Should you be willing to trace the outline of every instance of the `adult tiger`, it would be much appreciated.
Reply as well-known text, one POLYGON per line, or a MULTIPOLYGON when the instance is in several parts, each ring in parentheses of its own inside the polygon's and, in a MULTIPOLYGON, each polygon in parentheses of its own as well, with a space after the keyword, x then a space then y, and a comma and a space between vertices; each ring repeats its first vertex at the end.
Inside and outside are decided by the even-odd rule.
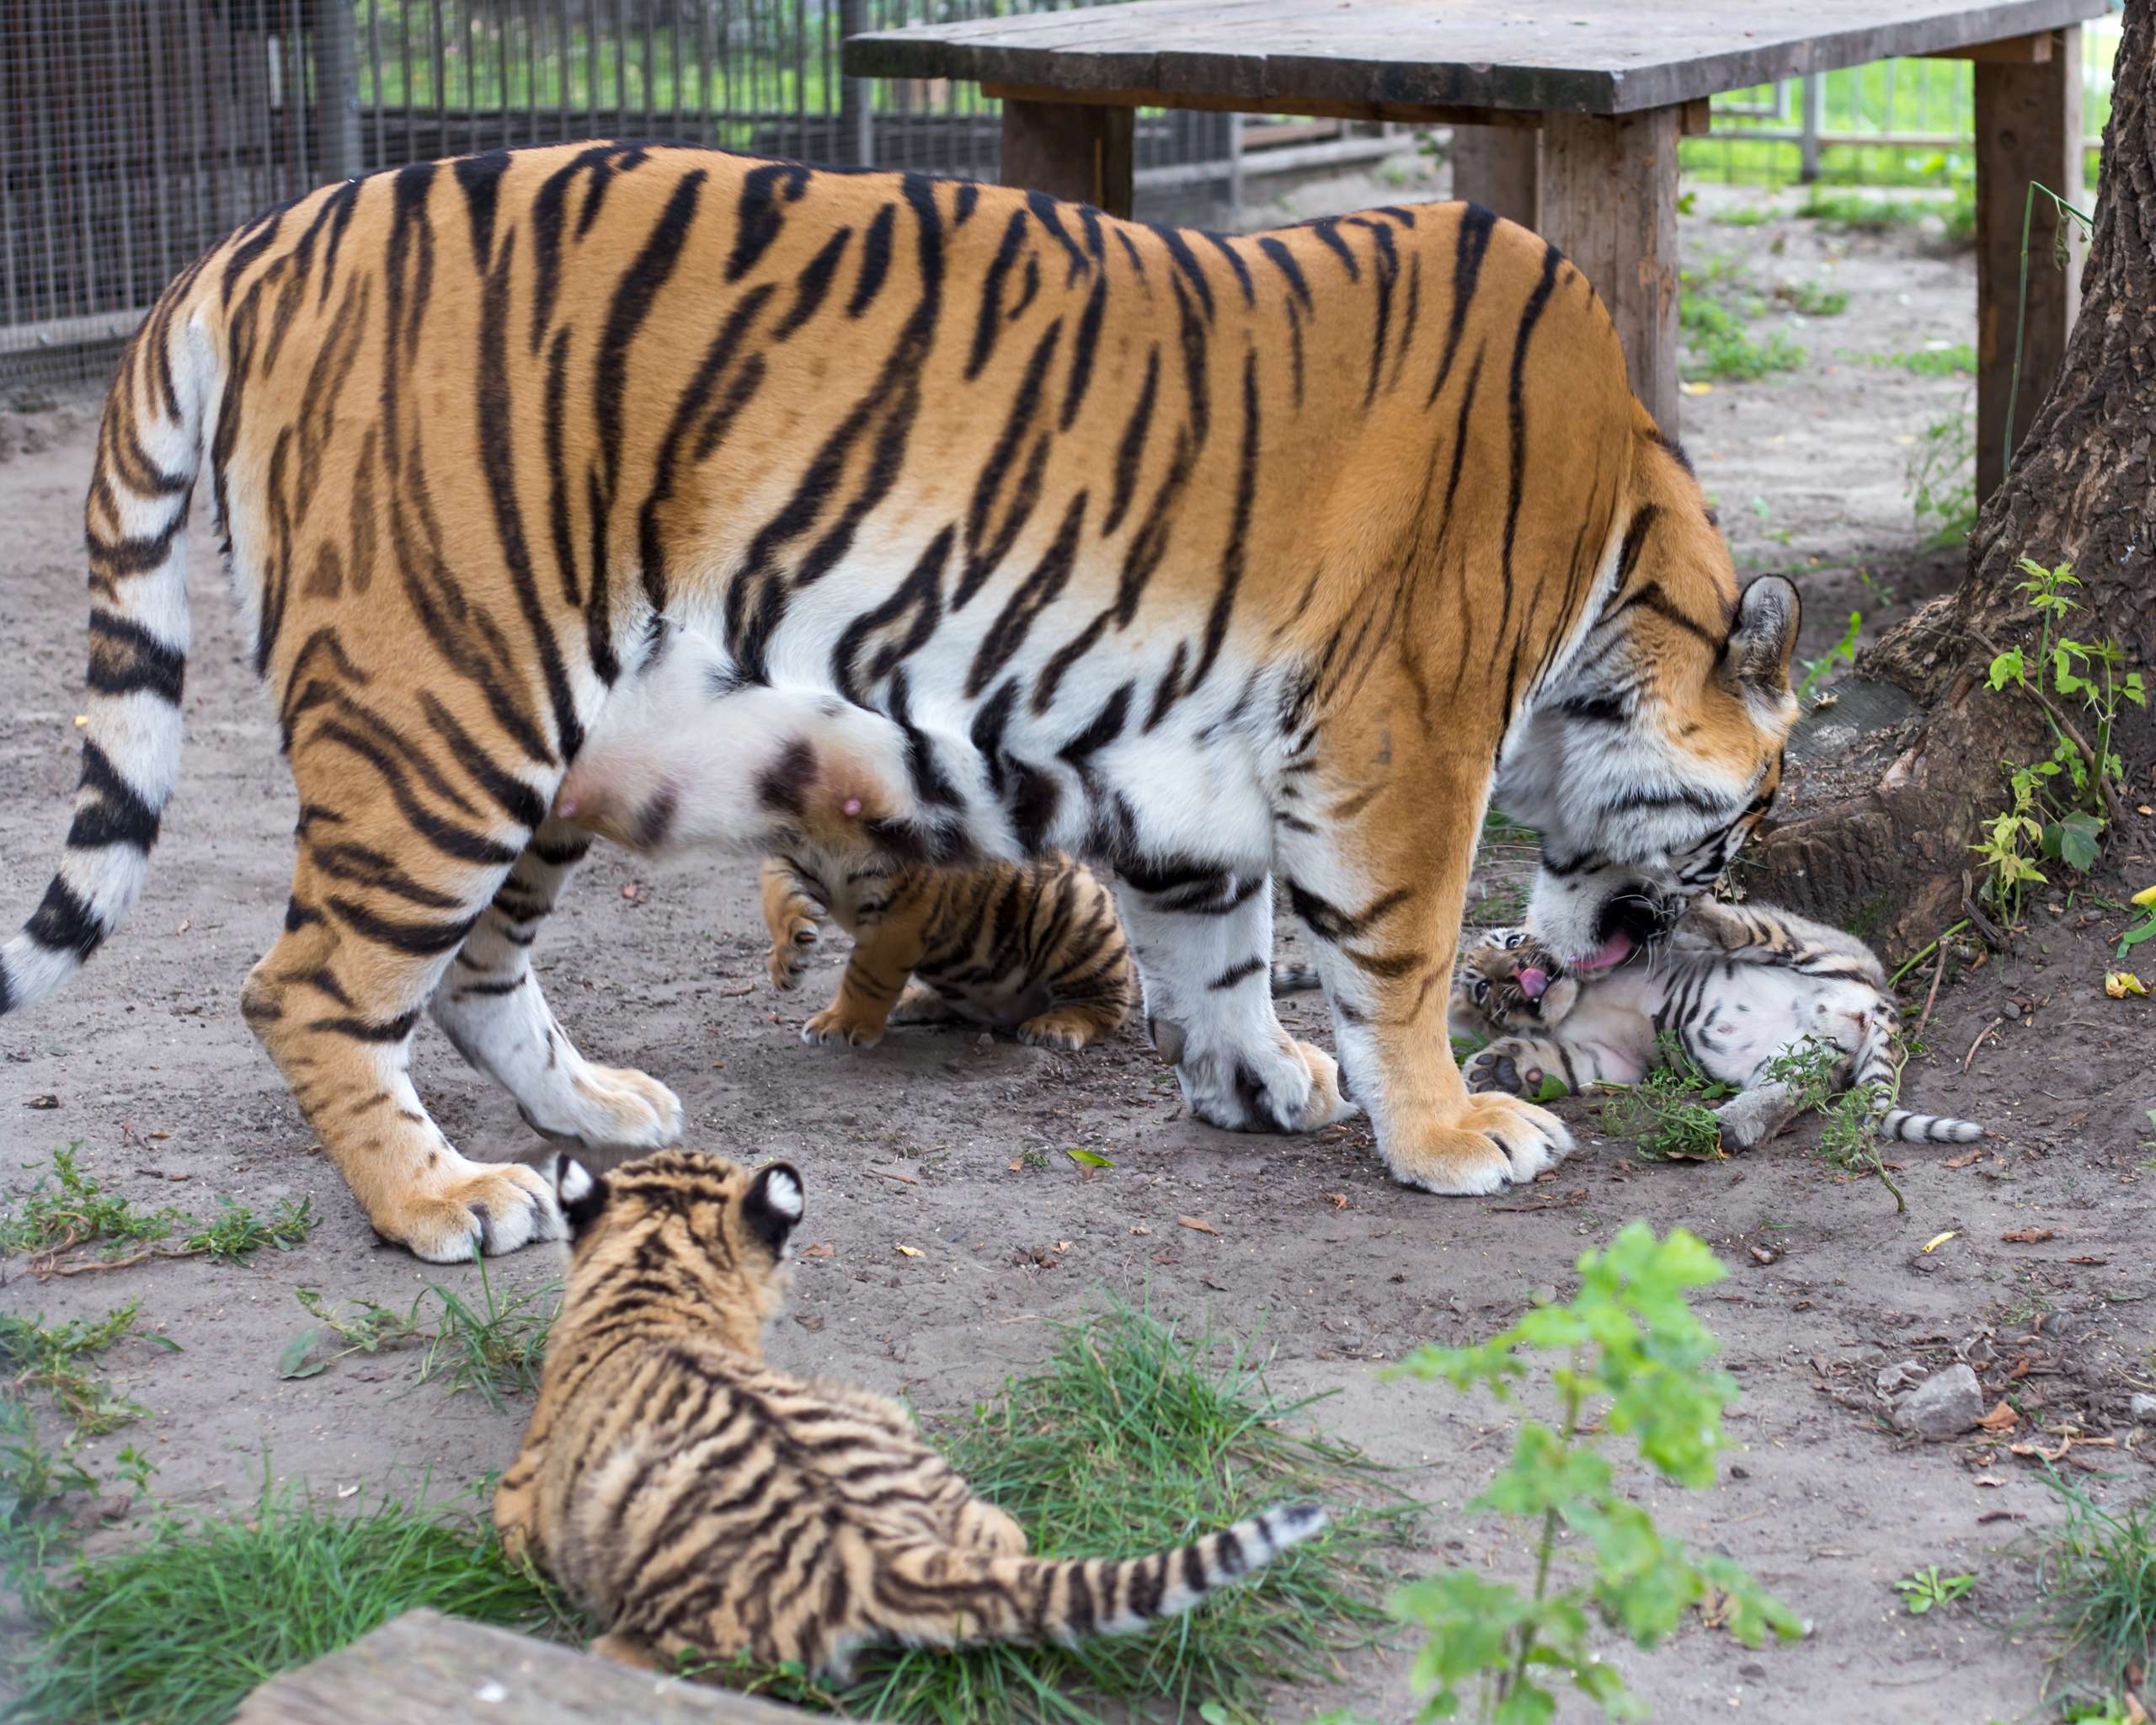
POLYGON ((1147 228, 1019 190, 604 142, 423 163, 322 190, 248 224, 173 284, 125 355, 108 402, 88 507, 93 610, 88 735, 68 852, 41 907, 5 952, 0 1004, 41 997, 113 931, 137 890, 178 760, 186 509, 202 455, 302 803, 286 930, 248 977, 242 1007, 378 1231, 439 1261, 561 1231, 543 1179, 462 1159, 424 1112, 408 1074, 408 1040, 424 1010, 552 1136, 644 1148, 678 1135, 679 1104, 650 1078, 587 1067, 551 1017, 526 954, 584 841, 548 809, 561 775, 664 616, 720 638, 744 705, 744 846, 766 851, 808 747, 785 732, 849 702, 899 740, 916 818, 893 833, 934 861, 1061 848, 1115 868, 1152 1028, 1198 1116, 1228 1127, 1297 1130, 1331 1117, 1331 1060, 1280 1028, 1267 986, 1273 872, 1311 932, 1346 1065, 1395 1175, 1438 1192, 1486 1192, 1539 1171, 1568 1146, 1561 1124, 1514 1097, 1466 1094, 1443 1031, 1470 857, 1490 789, 1545 836, 1535 924, 1567 957, 1593 962, 1661 927, 1721 866, 1772 798, 1787 724, 1794 591, 1765 579, 1743 593, 1690 473, 1630 395, 1616 336, 1586 280, 1536 237, 1468 205, 1388 209, 1244 238, 1147 228))

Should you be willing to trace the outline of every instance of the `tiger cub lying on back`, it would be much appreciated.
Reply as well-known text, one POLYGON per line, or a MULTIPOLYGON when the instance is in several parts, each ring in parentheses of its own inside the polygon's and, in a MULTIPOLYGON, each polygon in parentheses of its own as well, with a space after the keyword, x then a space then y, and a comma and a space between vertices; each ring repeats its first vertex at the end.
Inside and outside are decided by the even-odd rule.
POLYGON ((1635 1083, 1660 1060, 1657 1037, 1671 1033, 1707 1078, 1739 1087, 1740 1093, 1717 1110, 1726 1140, 1748 1149, 1775 1135, 1796 1111, 1789 1087, 1764 1069, 1808 1035, 1841 1050, 1846 1087, 1868 1091, 1876 1135, 1897 1140, 1971 1141, 1984 1135, 1976 1122, 1915 1114, 1893 1106, 1900 1064, 1899 1013, 1878 958, 1856 937, 1782 911, 1740 907, 1700 896, 1662 943, 1611 971, 1577 976, 1525 928, 1493 928, 1463 953, 1450 998, 1454 1033, 1496 1036, 1463 1067, 1470 1091, 1502 1091, 1533 1097, 1552 1075, 1576 1095, 1598 1082, 1635 1083))
POLYGON ((506 1551, 529 1553, 606 1627, 592 1650, 643 1667, 684 1654, 788 1662, 843 1678, 854 1649, 877 1641, 942 1647, 986 1639, 1070 1642, 1081 1633, 1129 1632, 1182 1610, 1326 1525, 1322 1510, 1304 1504, 1272 1511, 1181 1548, 1127 1561, 1028 1559, 1024 1533, 1006 1513, 975 1498, 897 1404, 850 1386, 794 1378, 763 1365, 760 1341, 790 1279, 790 1240, 804 1210, 799 1175, 784 1162, 752 1172, 718 1156, 673 1148, 595 1177, 565 1156, 558 1163, 558 1195, 574 1242, 567 1290, 548 1343, 541 1391, 519 1455, 499 1484, 494 1512, 506 1551))

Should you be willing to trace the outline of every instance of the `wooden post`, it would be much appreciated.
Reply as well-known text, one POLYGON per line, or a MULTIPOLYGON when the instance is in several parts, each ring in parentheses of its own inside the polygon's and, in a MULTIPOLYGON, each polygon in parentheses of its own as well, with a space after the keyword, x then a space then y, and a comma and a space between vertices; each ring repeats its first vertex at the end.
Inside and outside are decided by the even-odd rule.
POLYGON ((1131 108, 1006 99, 1003 104, 1001 184, 1045 192, 1056 197, 1092 204, 1109 215, 1127 218, 1132 214, 1135 109, 1131 108))
POLYGON ((2049 199, 2037 193, 2029 230, 2029 259, 2018 392, 2013 383, 2024 212, 2031 181, 2039 183, 2079 207, 2082 206, 2081 53, 2077 27, 2052 34, 2047 54, 2031 52, 2018 61, 1978 59, 1974 67, 1977 278, 1977 496, 1981 503, 2005 476, 2009 394, 2014 395, 2013 442, 2017 447, 2058 371, 2080 295, 2080 254, 2070 246, 2073 262, 2063 271, 2052 259, 2061 219, 2049 199))
POLYGON ((1454 199, 1480 203, 1500 216, 1540 232, 1542 222, 1542 133, 1540 128, 1458 125, 1452 128, 1452 188, 1454 199))
POLYGON ((1687 117, 1680 106, 1615 117, 1546 113, 1542 131, 1542 234, 1587 275, 1609 311, 1621 339, 1632 388, 1667 435, 1678 435, 1679 394, 1676 366, 1678 328, 1678 142, 1687 117))

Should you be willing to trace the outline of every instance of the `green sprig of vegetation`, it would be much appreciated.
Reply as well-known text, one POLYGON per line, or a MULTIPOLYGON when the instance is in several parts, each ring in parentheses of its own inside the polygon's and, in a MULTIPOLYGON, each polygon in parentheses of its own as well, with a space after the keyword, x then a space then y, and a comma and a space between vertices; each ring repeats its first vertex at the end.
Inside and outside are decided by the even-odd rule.
POLYGON ((53 1409, 69 1419, 80 1434, 101 1435, 146 1416, 147 1408, 117 1393, 109 1383, 92 1375, 91 1365, 106 1349, 131 1333, 175 1352, 179 1345, 163 1336, 133 1329, 141 1303, 139 1296, 96 1320, 78 1317, 47 1326, 44 1317, 0 1313, 0 1364, 8 1374, 0 1389, 11 1399, 41 1395, 53 1409))
POLYGON ((302 1244, 319 1220, 312 1214, 311 1199, 283 1199, 267 1221, 257 1220, 251 1210, 220 1194, 218 1215, 206 1223, 173 1206, 144 1212, 126 1198, 109 1195, 76 1162, 80 1142, 52 1153, 50 1169, 24 1199, 0 1209, 0 1255, 28 1252, 41 1259, 41 1270, 56 1268, 63 1255, 103 1242, 104 1251, 62 1273, 84 1268, 115 1268, 150 1259, 207 1256, 216 1261, 238 1263, 264 1246, 288 1251, 302 1244), (157 1244, 184 1230, 178 1247, 163 1247, 157 1244))
POLYGON ((1464 1686, 1480 1689, 1481 1718, 1504 1725, 1541 1725, 1554 1715, 1556 1698, 1539 1680, 1563 1679, 1615 1718, 1641 1718, 1646 1711, 1588 1644, 1591 1617, 1650 1649, 1674 1633, 1686 1610, 1713 1593, 1724 1598, 1731 1632, 1755 1647, 1770 1632, 1788 1640, 1802 1633, 1798 1620, 1732 1559, 1715 1552, 1694 1554, 1657 1528, 1647 1510, 1619 1491, 1604 1445, 1609 1436, 1629 1437, 1644 1463, 1670 1484, 1696 1489, 1713 1485, 1722 1412, 1738 1393, 1733 1378, 1707 1365, 1721 1344, 1690 1310, 1689 1294, 1726 1274, 1705 1246, 1681 1229, 1658 1241, 1644 1222, 1623 1228, 1607 1249, 1579 1258, 1580 1290, 1569 1302, 1532 1307, 1515 1326, 1473 1348, 1423 1347, 1397 1370, 1509 1401, 1529 1370, 1523 1353, 1548 1355, 1556 1424, 1523 1418, 1509 1464, 1469 1506, 1540 1525, 1532 1592, 1459 1566, 1397 1590, 1389 1605, 1396 1615, 1430 1632, 1412 1671, 1416 1687, 1431 1692, 1423 1718, 1453 1718, 1462 1710, 1464 1686), (1582 1537, 1577 1547, 1559 1544, 1561 1526, 1582 1537))
POLYGON ((1664 1032, 1657 1040, 1657 1062, 1642 1080, 1630 1085, 1605 1084, 1602 1113, 1603 1129, 1612 1135, 1633 1139, 1643 1160, 1716 1161, 1726 1159, 1720 1140, 1720 1121, 1709 1104, 1736 1095, 1736 1087, 1707 1078, 1674 1034, 1664 1032))
POLYGON ((2062 1521, 2029 1537, 2033 1546, 2038 1601, 2017 1628, 2038 1627, 2060 1637, 2062 1666, 2090 1679, 2107 1695, 2116 1695, 2129 1685, 2128 1666, 2156 1666, 2156 1500, 2145 1499, 2116 1509, 2099 1505, 2046 1464, 2045 1479, 2067 1511, 2062 1521))

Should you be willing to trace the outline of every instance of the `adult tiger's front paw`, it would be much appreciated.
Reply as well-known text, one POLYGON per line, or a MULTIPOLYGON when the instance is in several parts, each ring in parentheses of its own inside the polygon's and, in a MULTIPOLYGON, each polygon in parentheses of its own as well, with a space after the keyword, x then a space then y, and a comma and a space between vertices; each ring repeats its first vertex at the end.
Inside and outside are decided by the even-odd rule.
POLYGON ((1575 1146, 1564 1124, 1545 1110, 1507 1094, 1470 1094, 1455 1116, 1441 1122, 1397 1121, 1381 1137, 1380 1149, 1395 1178, 1436 1194, 1477 1196, 1502 1191, 1509 1184, 1524 1183, 1561 1161, 1575 1146))
POLYGON ((522 1164, 480 1164, 446 1151, 426 1168, 424 1178, 403 1189, 370 1195, 370 1220, 376 1232, 431 1263, 469 1262, 478 1251, 491 1258, 533 1242, 561 1239, 567 1232, 549 1181, 522 1164))
POLYGON ((809 1045, 872 1047, 882 1039, 887 1020, 880 1017, 872 1019, 851 1013, 836 1003, 809 1017, 803 1024, 800 1039, 809 1045))

